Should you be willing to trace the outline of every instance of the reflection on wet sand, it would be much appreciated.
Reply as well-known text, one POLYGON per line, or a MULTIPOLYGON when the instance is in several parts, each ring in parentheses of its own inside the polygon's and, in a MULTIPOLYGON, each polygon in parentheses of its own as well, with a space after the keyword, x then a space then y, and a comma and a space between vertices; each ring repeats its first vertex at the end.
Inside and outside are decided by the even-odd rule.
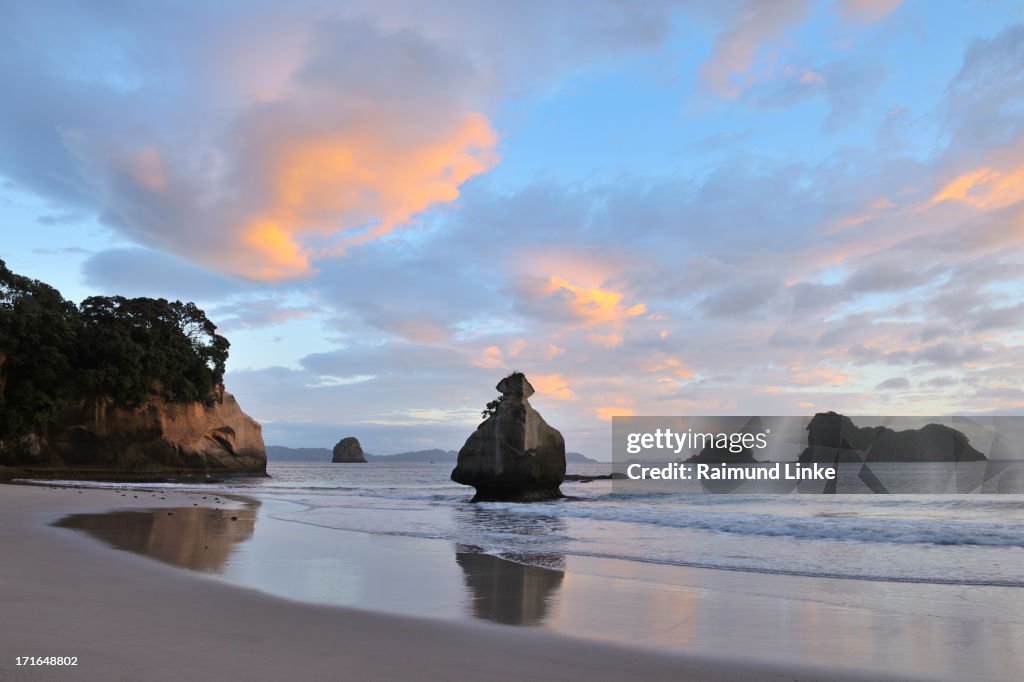
POLYGON ((59 527, 81 530, 119 549, 146 555, 176 566, 214 573, 222 572, 235 547, 253 536, 258 503, 251 503, 244 507, 232 509, 213 509, 193 507, 71 515, 53 524, 59 527))
POLYGON ((480 548, 466 545, 456 545, 455 558, 462 570, 465 583, 472 602, 471 613, 478 618, 511 625, 539 625, 547 620, 549 608, 564 578, 565 558, 559 554, 540 554, 529 551, 530 537, 547 538, 565 534, 565 520, 553 514, 521 515, 500 507, 468 505, 456 511, 456 522, 464 528, 463 536, 469 536, 482 531, 493 537, 505 537, 526 550, 523 555, 528 561, 511 560, 483 553, 480 548))
POLYGON ((530 560, 544 565, 529 565, 491 555, 481 553, 478 548, 458 545, 455 554, 456 561, 463 570, 466 585, 472 597, 472 612, 475 617, 511 625, 535 625, 543 623, 546 618, 549 604, 564 579, 564 558, 557 555, 531 555, 530 560))

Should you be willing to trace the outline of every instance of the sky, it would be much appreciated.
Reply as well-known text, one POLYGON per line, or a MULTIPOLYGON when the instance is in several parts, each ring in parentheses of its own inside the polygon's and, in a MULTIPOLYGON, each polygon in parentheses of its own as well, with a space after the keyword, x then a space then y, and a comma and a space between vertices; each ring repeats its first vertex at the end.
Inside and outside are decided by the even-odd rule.
POLYGON ((1022 414, 1024 406, 1024 3, 991 1, 809 0, 374 1, 367 2, 0 2, 0 256, 13 271, 50 282, 74 301, 99 293, 196 301, 232 342, 225 385, 262 425, 267 444, 328 447, 352 434, 373 454, 462 446, 505 373, 524 371, 538 392, 530 401, 566 438, 567 449, 609 459, 612 415, 802 415, 830 409, 852 414, 1022 414))

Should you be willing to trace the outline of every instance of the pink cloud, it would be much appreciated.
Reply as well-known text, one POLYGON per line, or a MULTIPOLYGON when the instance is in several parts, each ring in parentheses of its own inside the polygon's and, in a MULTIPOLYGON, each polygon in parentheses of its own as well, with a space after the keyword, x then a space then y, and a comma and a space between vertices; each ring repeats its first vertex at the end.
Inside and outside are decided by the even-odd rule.
POLYGON ((716 38, 712 52, 702 70, 704 80, 714 92, 723 97, 734 98, 756 80, 755 66, 759 51, 767 44, 779 38, 789 27, 802 20, 806 14, 808 4, 803 0, 781 0, 774 2, 763 2, 756 0, 748 0, 739 9, 737 19, 716 38))

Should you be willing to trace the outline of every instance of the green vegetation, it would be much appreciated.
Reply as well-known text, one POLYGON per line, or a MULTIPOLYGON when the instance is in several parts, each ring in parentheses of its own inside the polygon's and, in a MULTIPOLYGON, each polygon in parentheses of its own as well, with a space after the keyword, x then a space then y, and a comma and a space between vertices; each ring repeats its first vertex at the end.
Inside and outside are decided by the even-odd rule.
POLYGON ((216 333, 216 327, 195 304, 162 299, 91 296, 78 306, 64 299, 56 289, 42 282, 12 273, 0 259, 0 441, 22 436, 55 419, 66 406, 77 400, 102 397, 134 405, 151 395, 173 402, 217 401, 228 354, 229 341, 216 333))
POLYGON ((495 414, 503 399, 503 396, 498 396, 497 398, 487 403, 484 410, 481 413, 482 418, 486 419, 495 414))

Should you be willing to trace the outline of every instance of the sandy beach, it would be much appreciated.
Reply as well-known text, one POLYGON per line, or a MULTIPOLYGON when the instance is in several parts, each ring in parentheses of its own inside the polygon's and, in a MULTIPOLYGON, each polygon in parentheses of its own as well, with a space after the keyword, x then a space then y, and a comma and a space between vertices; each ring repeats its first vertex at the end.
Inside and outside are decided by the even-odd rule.
POLYGON ((799 664, 781 665, 739 660, 740 642, 724 642, 717 656, 676 655, 575 639, 546 632, 488 624, 395 616, 367 611, 294 602, 235 586, 127 552, 115 551, 86 536, 48 525, 68 514, 116 510, 215 506, 212 499, 181 493, 145 493, 3 485, 0 489, 0 540, 4 548, 0 569, 3 608, 0 612, 0 677, 6 680, 102 679, 107 680, 278 680, 296 676, 306 679, 386 680, 393 679, 490 679, 618 680, 627 679, 750 680, 840 680, 872 677, 799 664), (15 666, 17 656, 77 656, 77 668, 15 666))

